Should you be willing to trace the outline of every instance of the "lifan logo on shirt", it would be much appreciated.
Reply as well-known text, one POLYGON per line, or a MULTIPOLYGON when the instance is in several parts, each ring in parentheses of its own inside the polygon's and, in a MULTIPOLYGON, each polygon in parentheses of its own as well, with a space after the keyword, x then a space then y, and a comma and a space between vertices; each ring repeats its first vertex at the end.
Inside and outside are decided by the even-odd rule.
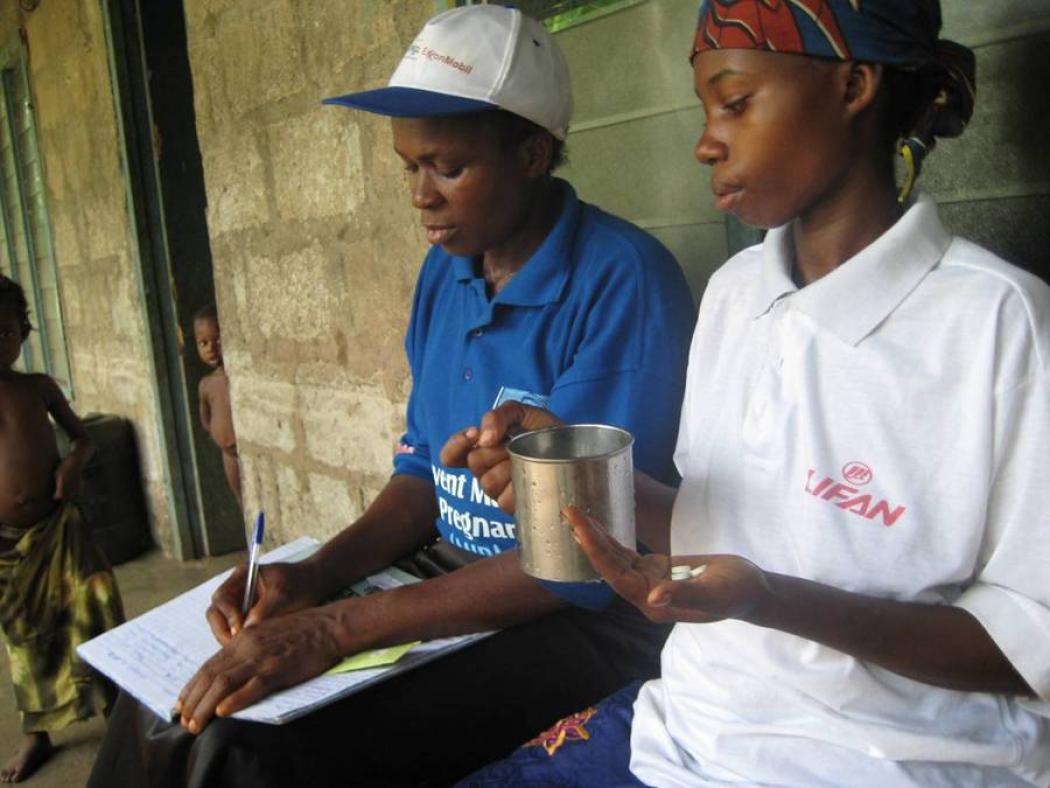
POLYGON ((804 489, 809 494, 844 510, 873 521, 880 517, 883 525, 888 527, 894 525, 906 511, 906 507, 892 504, 867 492, 863 492, 859 489, 873 480, 874 476, 870 467, 860 462, 849 462, 841 469, 842 481, 824 475, 818 482, 818 475, 814 469, 809 469, 804 489))
POLYGON ((864 485, 871 481, 873 477, 873 473, 869 467, 863 463, 857 462, 850 462, 845 465, 842 470, 843 477, 846 481, 856 485, 864 485))

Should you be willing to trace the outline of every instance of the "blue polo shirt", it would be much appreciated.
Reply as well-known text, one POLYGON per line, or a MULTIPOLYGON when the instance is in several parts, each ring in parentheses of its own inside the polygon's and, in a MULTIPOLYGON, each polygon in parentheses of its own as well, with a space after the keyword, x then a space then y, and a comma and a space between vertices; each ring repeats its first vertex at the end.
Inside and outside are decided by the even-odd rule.
POLYGON ((671 254, 653 237, 633 225, 581 201, 567 182, 556 180, 563 204, 558 220, 541 246, 500 292, 489 298, 478 261, 452 256, 436 245, 429 250, 419 275, 405 345, 414 383, 407 410, 407 428, 395 458, 395 472, 433 480, 439 509, 436 527, 446 541, 468 552, 488 556, 516 547, 515 523, 483 491, 468 470, 441 466, 437 454, 453 432, 478 423, 503 388, 515 399, 534 398, 566 422, 606 423, 628 429, 634 436, 634 467, 666 483, 678 483, 672 461, 695 311, 687 283, 671 254))

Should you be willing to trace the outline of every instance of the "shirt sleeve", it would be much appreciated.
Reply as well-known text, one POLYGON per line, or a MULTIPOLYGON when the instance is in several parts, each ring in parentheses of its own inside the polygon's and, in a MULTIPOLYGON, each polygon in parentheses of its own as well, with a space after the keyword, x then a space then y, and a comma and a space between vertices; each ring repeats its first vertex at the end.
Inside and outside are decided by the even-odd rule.
POLYGON ((413 382, 406 412, 406 430, 399 440, 393 463, 395 475, 407 474, 432 481, 431 460, 431 450, 422 426, 421 402, 415 385, 422 360, 427 329, 427 311, 426 304, 428 255, 421 270, 413 300, 412 308, 404 342, 404 346, 413 382))
POLYGON ((686 360, 696 312, 687 285, 671 254, 654 242, 652 250, 643 250, 647 257, 637 269, 626 266, 607 278, 587 310, 585 332, 569 367, 559 376, 551 391, 550 410, 569 423, 605 423, 628 430, 634 437, 634 467, 669 485, 679 480, 672 461, 685 382, 686 360))
POLYGON ((1042 700, 1040 712, 1050 715, 1050 536, 1050 486, 1041 472, 1050 454, 1050 386, 1044 369, 1022 384, 997 396, 996 450, 998 457, 988 506, 986 530, 977 580, 955 603, 975 616, 1019 673, 1042 700))
MULTIPOLYGON (((672 460, 684 387, 686 362, 695 313, 688 285, 670 253, 655 241, 639 249, 641 265, 621 265, 599 277, 585 314, 585 329, 571 363, 552 387, 549 409, 567 423, 602 423, 626 429, 634 436, 633 467, 669 485, 679 482, 672 460)), ((617 596, 605 583, 556 583, 544 580, 541 584, 574 605, 595 610, 607 607, 617 596)))
POLYGON ((410 475, 419 477, 429 481, 433 478, 432 474, 430 456, 430 449, 417 426, 418 421, 414 414, 414 397, 410 396, 407 414, 406 431, 399 440, 393 462, 394 468, 394 475, 410 475))

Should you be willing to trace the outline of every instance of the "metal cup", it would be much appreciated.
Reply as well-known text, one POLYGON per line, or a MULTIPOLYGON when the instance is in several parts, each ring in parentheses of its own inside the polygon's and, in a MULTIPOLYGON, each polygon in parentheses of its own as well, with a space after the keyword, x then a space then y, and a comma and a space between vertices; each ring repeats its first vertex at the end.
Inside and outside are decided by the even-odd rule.
POLYGON ((521 434, 509 442, 515 500, 519 558, 524 572, 534 577, 553 581, 584 582, 600 578, 573 537, 560 511, 565 505, 573 505, 602 522, 617 541, 633 548, 635 544, 635 520, 632 451, 633 437, 629 432, 615 427, 584 424, 551 427, 521 434))

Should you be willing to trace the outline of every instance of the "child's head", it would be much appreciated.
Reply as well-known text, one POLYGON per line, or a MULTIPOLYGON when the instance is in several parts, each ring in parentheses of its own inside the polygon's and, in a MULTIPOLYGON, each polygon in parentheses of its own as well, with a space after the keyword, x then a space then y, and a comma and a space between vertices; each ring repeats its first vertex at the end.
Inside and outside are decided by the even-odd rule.
POLYGON ((21 350, 21 346, 31 330, 27 300, 21 286, 8 277, 0 275, 0 369, 7 370, 13 365, 21 350))
POLYGON ((28 303, 21 285, 4 275, 0 274, 0 312, 9 312, 14 315, 18 323, 20 332, 20 341, 26 338, 32 329, 29 317, 28 303))
POLYGON ((857 163, 871 164, 890 189, 894 181, 890 152, 903 138, 902 155, 909 167, 902 193, 903 201, 936 137, 960 134, 973 111, 973 53, 951 42, 937 40, 941 20, 938 0, 801 0, 771 5, 761 0, 703 0, 691 58, 697 92, 706 107, 707 127, 696 149, 699 160, 713 166, 712 187, 723 209, 735 212, 747 223, 773 227, 802 214, 812 201, 857 172, 857 163))
POLYGON ((196 312, 194 316, 194 336, 198 354, 201 360, 210 367, 217 367, 223 365, 222 349, 219 324, 216 307, 212 305, 207 305, 196 312))

